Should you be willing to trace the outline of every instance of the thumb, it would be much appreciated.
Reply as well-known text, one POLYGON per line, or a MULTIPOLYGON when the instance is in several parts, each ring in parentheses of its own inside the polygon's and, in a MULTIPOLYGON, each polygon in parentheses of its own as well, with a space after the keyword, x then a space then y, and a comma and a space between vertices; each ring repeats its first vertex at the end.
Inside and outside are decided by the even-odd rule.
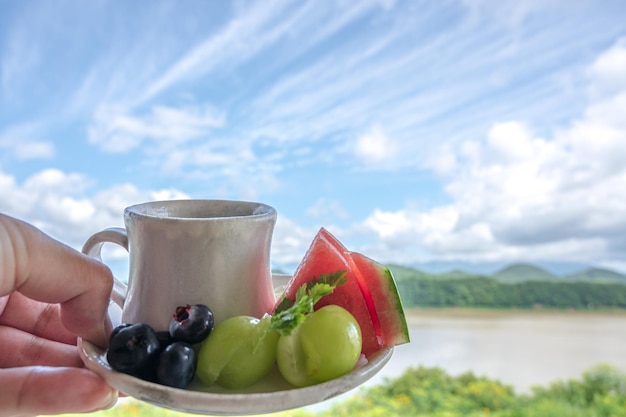
POLYGON ((0 369, 0 417, 15 416, 34 416, 44 414, 79 413, 90 412, 112 407, 116 402, 118 395, 117 391, 109 387, 104 380, 87 369, 79 368, 59 368, 34 366, 4 369, 0 369))

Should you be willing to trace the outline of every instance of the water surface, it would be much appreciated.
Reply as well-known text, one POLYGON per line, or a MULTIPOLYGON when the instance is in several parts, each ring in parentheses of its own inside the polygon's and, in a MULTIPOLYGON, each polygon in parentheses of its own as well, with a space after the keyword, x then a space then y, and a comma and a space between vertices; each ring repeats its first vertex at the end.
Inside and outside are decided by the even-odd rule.
POLYGON ((532 385, 545 384, 558 379, 577 378, 586 370, 599 363, 608 363, 626 371, 626 312, 527 311, 457 310, 412 310, 407 315, 412 343, 397 347, 388 365, 369 384, 379 382, 384 376, 398 376, 409 366, 438 366, 453 374, 458 374, 467 371, 497 379, 514 387, 519 392, 528 392, 532 385))
MULTIPOLYGON (((521 310, 427 310, 417 309, 406 312, 410 331, 411 343, 397 347, 388 364, 363 387, 372 386, 383 382, 384 378, 400 376, 408 366, 441 367, 453 376, 470 370, 480 376, 486 376, 510 385, 519 393, 529 393, 532 385, 545 385, 558 379, 580 378, 583 372, 600 363, 609 363, 626 372, 626 312, 596 312, 521 310)), ((315 407, 319 409, 352 395, 354 391, 315 407)))

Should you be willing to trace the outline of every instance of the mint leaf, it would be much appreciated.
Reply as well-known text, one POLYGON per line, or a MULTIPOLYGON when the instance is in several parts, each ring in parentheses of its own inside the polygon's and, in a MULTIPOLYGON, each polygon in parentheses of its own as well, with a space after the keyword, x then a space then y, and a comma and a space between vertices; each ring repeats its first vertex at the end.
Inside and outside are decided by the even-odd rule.
POLYGON ((275 330, 284 335, 288 335, 306 319, 306 316, 314 311, 314 305, 323 297, 333 292, 336 287, 344 284, 347 280, 347 271, 338 271, 328 274, 321 274, 317 277, 304 284, 297 290, 295 302, 287 301, 283 299, 276 309, 271 319, 270 328, 275 330))
POLYGON ((283 297, 279 304, 275 307, 274 314, 281 312, 293 306, 294 303, 295 302, 285 297, 283 297))

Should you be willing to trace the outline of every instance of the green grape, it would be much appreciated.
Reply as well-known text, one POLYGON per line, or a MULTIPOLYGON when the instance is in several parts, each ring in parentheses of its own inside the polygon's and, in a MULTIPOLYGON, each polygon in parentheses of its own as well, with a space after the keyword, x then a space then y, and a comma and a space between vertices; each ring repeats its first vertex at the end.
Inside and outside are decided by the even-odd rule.
POLYGON ((261 319, 245 316, 237 316, 225 320, 216 325, 209 336, 202 344, 199 353, 196 374, 202 383, 208 386, 216 384, 226 388, 235 389, 243 388, 253 384, 263 378, 272 368, 276 360, 276 348, 279 336, 277 332, 269 329, 271 317, 267 316, 261 319))
POLYGON ((327 381, 341 376, 351 371, 356 364, 360 356, 362 344, 360 328, 355 318, 345 309, 336 305, 328 305, 307 316, 304 322, 289 334, 280 336, 277 347, 277 363, 279 371, 287 381, 296 386, 307 386, 327 381))

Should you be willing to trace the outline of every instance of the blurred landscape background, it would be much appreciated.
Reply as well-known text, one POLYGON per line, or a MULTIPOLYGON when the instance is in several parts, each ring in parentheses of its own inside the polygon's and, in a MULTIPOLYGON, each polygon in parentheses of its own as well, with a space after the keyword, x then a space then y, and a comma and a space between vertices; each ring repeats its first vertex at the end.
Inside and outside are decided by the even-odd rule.
MULTIPOLYGON (((272 244, 272 267, 276 272, 292 273, 319 228, 325 227, 347 246, 392 268, 410 321, 412 343, 397 348, 391 362, 361 390, 335 400, 283 415, 478 416, 626 416, 626 163, 626 2, 619 0, 474 0, 250 1, 214 2, 33 0, 0 2, 0 212, 26 220, 77 250, 90 235, 106 227, 122 226, 124 207, 144 201, 195 198, 254 200, 273 205, 279 213, 272 244)), ((127 279, 127 253, 107 244, 103 257, 119 279, 127 279)), ((132 400, 124 400, 106 415, 171 415, 132 400)))

